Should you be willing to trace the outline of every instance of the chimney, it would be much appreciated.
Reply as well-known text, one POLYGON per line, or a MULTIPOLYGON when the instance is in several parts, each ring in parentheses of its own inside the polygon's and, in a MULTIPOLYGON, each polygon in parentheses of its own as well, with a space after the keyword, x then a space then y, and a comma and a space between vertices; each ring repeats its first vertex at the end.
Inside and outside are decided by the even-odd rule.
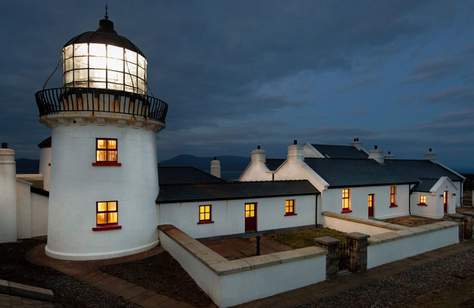
POLYGON ((16 179, 16 171, 15 152, 13 149, 9 148, 7 143, 2 143, 0 150, 0 207, 0 243, 5 242, 13 242, 17 240, 17 216, 16 179))
POLYGON ((369 151, 369 159, 373 159, 379 163, 382 164, 384 163, 384 156, 383 151, 379 149, 377 145, 376 146, 375 144, 373 149, 369 151))
POLYGON ((427 152, 424 155, 424 157, 426 160, 435 161, 437 160, 437 157, 435 153, 434 153, 432 148, 429 148, 427 152))
POLYGON ((293 144, 288 146, 288 150, 287 159, 290 160, 301 160, 301 162, 304 158, 303 150, 298 144, 296 138, 293 142, 293 144))
POLYGON ((251 152, 251 161, 254 162, 260 162, 265 163, 266 161, 265 151, 263 149, 262 150, 260 145, 258 145, 256 149, 251 152))
POLYGON ((362 144, 359 139, 360 138, 356 137, 353 139, 352 146, 359 150, 360 150, 364 149, 362 148, 362 144))
POLYGON ((395 154, 394 156, 391 151, 388 151, 384 158, 385 159, 393 159, 395 158, 395 154))
POLYGON ((219 160, 215 157, 214 157, 210 164, 210 174, 216 177, 221 178, 221 167, 220 160, 219 160))

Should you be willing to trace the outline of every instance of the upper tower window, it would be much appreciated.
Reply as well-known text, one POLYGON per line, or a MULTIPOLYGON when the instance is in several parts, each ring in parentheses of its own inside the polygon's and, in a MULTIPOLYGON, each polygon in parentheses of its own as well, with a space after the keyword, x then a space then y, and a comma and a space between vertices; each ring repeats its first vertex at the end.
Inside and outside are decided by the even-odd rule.
POLYGON ((122 165, 118 162, 118 143, 117 139, 113 138, 96 138, 96 162, 92 164, 95 166, 118 166, 122 165))

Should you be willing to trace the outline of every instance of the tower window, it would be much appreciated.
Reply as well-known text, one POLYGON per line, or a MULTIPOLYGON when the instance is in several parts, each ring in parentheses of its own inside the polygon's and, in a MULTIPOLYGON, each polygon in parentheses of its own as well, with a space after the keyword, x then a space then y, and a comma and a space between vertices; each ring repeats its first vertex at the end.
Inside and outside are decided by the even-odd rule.
POLYGON ((97 201, 96 204, 96 227, 92 230, 97 231, 115 229, 119 229, 122 227, 118 223, 118 201, 97 201))
POLYGON ((295 201, 294 199, 290 199, 285 201, 285 216, 289 216, 296 215, 295 210, 295 201))
POLYGON ((96 138, 96 162, 92 164, 95 166, 118 166, 122 165, 118 162, 118 140, 114 138, 96 138))
POLYGON ((419 201, 418 205, 422 206, 426 206, 427 204, 427 196, 425 195, 420 195, 419 197, 419 201))
POLYGON ((352 212, 351 207, 351 192, 350 188, 344 188, 346 189, 342 189, 342 213, 348 213, 352 212))
POLYGON ((206 224, 213 223, 212 218, 212 206, 211 204, 207 204, 205 205, 199 205, 199 219, 198 224, 206 224))
POLYGON ((390 188, 390 207, 397 207, 396 197, 396 193, 397 189, 396 190, 396 185, 391 185, 390 188))

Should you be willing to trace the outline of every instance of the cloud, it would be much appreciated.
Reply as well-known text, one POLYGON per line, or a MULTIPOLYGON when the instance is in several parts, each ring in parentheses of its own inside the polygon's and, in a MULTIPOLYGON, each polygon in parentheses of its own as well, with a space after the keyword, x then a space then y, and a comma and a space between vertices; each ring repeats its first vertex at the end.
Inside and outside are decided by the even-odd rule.
POLYGON ((444 90, 434 94, 430 95, 426 98, 426 101, 433 103, 460 104, 464 104, 471 105, 474 103, 474 89, 470 86, 464 86, 460 87, 456 87, 444 90))
POLYGON ((404 83, 415 83, 440 80, 440 79, 452 77, 452 73, 458 72, 461 67, 463 66, 464 62, 462 58, 441 58, 443 59, 429 60, 424 62, 415 67, 411 74, 404 81, 404 83))

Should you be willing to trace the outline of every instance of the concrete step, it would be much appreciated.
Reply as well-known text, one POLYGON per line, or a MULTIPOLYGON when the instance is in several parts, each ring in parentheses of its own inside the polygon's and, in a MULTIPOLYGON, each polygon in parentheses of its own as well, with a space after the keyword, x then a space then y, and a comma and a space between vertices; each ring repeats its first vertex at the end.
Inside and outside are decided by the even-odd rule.
POLYGON ((47 301, 52 301, 54 298, 54 294, 52 290, 28 285, 26 285, 9 281, 0 279, 0 293, 17 296, 40 300, 47 301))

